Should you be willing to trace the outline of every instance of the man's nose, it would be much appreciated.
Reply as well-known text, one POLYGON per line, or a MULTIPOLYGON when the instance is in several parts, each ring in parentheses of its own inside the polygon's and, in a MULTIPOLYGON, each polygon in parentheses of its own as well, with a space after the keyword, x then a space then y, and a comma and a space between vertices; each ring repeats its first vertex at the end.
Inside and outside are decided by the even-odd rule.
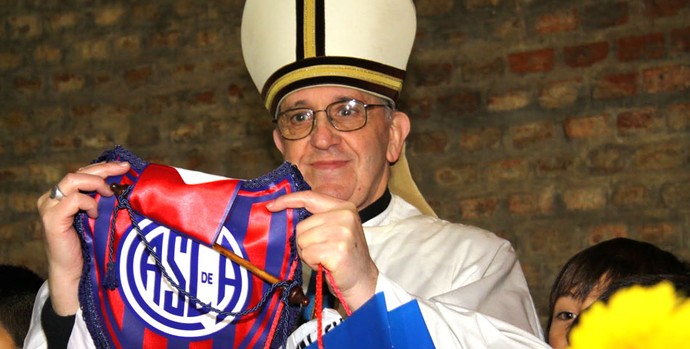
POLYGON ((315 147, 323 149, 327 148, 330 146, 340 141, 339 132, 329 121, 325 111, 319 111, 314 113, 315 123, 311 135, 311 142, 315 147))

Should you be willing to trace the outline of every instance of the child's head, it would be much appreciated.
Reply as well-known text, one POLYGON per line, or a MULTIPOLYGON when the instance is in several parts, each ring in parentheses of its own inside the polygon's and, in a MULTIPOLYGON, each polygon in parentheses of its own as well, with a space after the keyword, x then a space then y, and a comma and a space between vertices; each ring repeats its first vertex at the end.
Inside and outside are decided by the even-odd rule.
POLYGON ((546 330, 548 343, 555 349, 565 348, 567 344, 567 333, 573 321, 581 311, 585 309, 595 301, 611 282, 633 275, 656 274, 681 274, 686 272, 687 268, 681 261, 672 254, 648 243, 625 238, 615 238, 584 249, 569 259, 557 276, 549 296, 549 316, 546 330))
POLYGON ((11 265, 0 265, 0 296, 0 339, 14 342, 14 346, 21 347, 30 325, 30 321, 34 300, 37 292, 43 283, 43 279, 26 267, 11 265))

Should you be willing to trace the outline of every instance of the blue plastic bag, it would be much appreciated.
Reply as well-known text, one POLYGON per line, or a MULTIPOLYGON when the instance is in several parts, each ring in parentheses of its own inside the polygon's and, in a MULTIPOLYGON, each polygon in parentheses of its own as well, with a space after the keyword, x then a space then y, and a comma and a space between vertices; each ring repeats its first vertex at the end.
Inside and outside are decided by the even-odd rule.
MULTIPOLYGON (((407 303, 389 312, 386 307, 385 297, 382 293, 378 293, 349 317, 342 323, 323 336, 324 349, 350 349, 354 348, 367 349, 420 349, 435 348, 423 318, 418 304, 416 300, 407 303)), ((308 346, 307 349, 317 349, 319 345, 315 342, 308 346)))

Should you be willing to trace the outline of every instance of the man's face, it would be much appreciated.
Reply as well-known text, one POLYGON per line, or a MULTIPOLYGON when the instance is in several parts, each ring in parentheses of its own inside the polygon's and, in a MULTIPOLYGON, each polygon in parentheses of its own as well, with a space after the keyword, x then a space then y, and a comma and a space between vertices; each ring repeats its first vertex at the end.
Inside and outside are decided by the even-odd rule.
MULTIPOLYGON (((409 121, 405 113, 393 112, 392 118, 387 120, 387 108, 369 108, 367 126, 355 131, 342 132, 335 129, 328 121, 325 112, 318 112, 315 116, 316 123, 311 134, 300 140, 284 140, 278 130, 274 130, 274 142, 286 160, 296 165, 314 191, 352 202, 361 210, 378 198, 385 190, 389 175, 388 164, 397 160, 405 138, 409 130, 409 121)), ((333 102, 350 99, 356 99, 367 104, 380 104, 380 100, 370 94, 344 87, 314 87, 293 92, 280 104, 280 111, 301 107, 322 110, 333 102)))

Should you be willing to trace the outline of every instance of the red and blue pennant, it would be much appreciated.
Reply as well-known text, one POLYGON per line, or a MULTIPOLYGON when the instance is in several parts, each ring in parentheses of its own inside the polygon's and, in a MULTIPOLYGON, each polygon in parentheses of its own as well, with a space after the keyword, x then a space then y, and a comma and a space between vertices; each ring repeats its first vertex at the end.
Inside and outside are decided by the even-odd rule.
POLYGON ((266 204, 279 196, 309 188, 294 165, 285 163, 266 175, 250 180, 233 179, 147 162, 121 147, 115 147, 94 161, 128 161, 132 166, 127 174, 105 179, 117 191, 111 198, 93 194, 98 203, 99 218, 91 219, 84 212, 77 215, 75 225, 82 241, 84 266, 79 295, 85 322, 97 347, 124 349, 137 348, 164 349, 279 348, 298 320, 300 306, 287 301, 289 293, 301 288, 301 266, 295 248, 295 226, 310 213, 302 209, 290 209, 276 213, 268 212, 266 204), (231 252, 278 279, 278 283, 267 282, 215 250, 214 245, 231 252))

